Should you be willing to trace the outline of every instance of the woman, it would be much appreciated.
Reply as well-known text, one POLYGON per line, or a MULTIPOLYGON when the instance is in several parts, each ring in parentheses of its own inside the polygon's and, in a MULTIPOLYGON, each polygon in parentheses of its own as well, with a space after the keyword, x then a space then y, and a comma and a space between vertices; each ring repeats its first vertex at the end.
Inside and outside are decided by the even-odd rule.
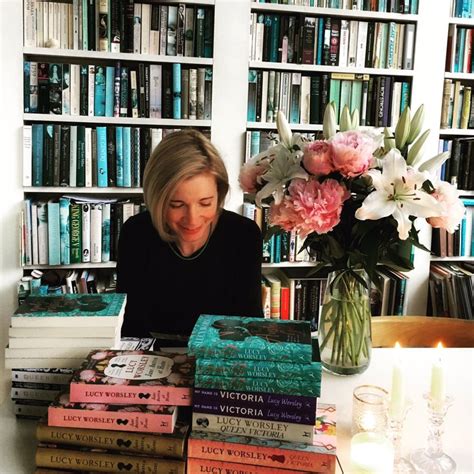
POLYGON ((258 226, 251 220, 222 208, 229 186, 225 166, 216 149, 204 135, 193 130, 172 133, 162 140, 151 155, 144 172, 144 198, 148 211, 131 218, 124 224, 120 235, 117 270, 118 274, 117 291, 127 293, 127 301, 122 336, 148 337, 150 332, 189 336, 199 315, 208 314, 250 316, 262 316, 261 289, 261 268, 262 238, 258 226))

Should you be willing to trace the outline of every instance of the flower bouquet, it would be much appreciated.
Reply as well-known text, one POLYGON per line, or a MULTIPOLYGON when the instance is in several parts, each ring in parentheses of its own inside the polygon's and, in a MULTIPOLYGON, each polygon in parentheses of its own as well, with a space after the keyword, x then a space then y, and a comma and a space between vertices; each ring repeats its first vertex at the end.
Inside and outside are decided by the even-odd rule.
POLYGON ((239 178, 242 190, 253 195, 257 206, 270 206, 270 232, 295 231, 304 241, 304 248, 318 257, 314 273, 324 268, 329 271, 328 284, 319 322, 318 333, 322 364, 331 372, 347 374, 361 372, 368 366, 371 352, 369 290, 370 282, 381 285, 376 266, 384 265, 399 271, 407 271, 413 268, 410 258, 403 255, 403 249, 408 243, 428 251, 419 241, 416 218, 424 218, 433 227, 442 227, 452 233, 458 227, 464 213, 464 207, 455 187, 439 179, 436 172, 448 157, 446 152, 427 160, 422 153, 429 131, 421 132, 424 110, 422 105, 412 118, 408 106, 403 112, 394 130, 369 128, 359 130, 357 109, 351 116, 347 107, 342 111, 339 129, 337 133, 334 105, 330 104, 325 108, 322 139, 309 140, 298 134, 292 134, 285 116, 279 111, 277 117, 278 143, 252 158, 242 167, 239 178))

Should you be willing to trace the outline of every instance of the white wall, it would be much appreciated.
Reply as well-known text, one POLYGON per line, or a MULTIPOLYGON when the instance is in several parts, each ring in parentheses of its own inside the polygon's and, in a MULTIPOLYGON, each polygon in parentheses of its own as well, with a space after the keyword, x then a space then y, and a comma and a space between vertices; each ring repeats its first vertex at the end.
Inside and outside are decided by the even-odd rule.
POLYGON ((19 212, 22 195, 20 174, 21 170, 20 163, 22 139, 21 133, 22 119, 22 22, 22 0, 14 0, 10 1, 0 0, 0 131, 0 248, 0 367, 3 368, 3 349, 6 345, 10 315, 16 308, 16 284, 21 275, 19 264, 19 212))

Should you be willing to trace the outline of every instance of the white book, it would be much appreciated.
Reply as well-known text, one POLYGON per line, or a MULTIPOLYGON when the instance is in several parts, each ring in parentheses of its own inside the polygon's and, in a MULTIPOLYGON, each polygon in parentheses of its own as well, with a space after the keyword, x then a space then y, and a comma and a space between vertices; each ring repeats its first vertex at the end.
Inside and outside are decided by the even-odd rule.
POLYGON ((102 260, 102 210, 103 206, 102 203, 96 203, 91 205, 91 220, 91 224, 90 228, 91 240, 90 244, 91 252, 91 263, 100 263, 102 260))
POLYGON ((398 49, 397 61, 396 65, 397 69, 402 69, 403 67, 403 59, 404 55, 403 51, 404 47, 405 33, 406 29, 405 28, 405 24, 399 24, 398 35, 399 33, 398 42, 399 42, 398 49))
POLYGON ((62 101, 61 105, 62 109, 62 115, 71 115, 71 98, 70 75, 70 65, 64 65, 63 69, 62 88, 62 101))
POLYGON ((400 115, 401 89, 402 83, 397 81, 393 83, 393 87, 391 103, 391 122, 392 126, 396 123, 397 125, 400 115))
POLYGON ((264 100, 264 98, 268 97, 269 89, 269 74, 273 73, 273 78, 274 76, 274 71, 272 71, 265 70, 263 71, 262 72, 262 87, 261 96, 262 98, 261 102, 261 106, 260 121, 264 122, 267 115, 267 100, 264 100))
POLYGON ((23 176, 22 183, 23 181, 23 186, 32 186, 32 125, 23 125, 23 168, 22 172, 23 176))
POLYGON ((93 65, 89 65, 88 68, 88 116, 94 116, 94 108, 95 88, 95 66, 93 65))
POLYGON ((43 10, 44 18, 45 22, 44 23, 45 34, 44 39, 45 43, 44 46, 46 47, 52 36, 53 32, 53 9, 51 1, 46 3, 44 3, 44 12, 43 10))
POLYGON ((350 67, 356 67, 357 61, 358 41, 359 25, 359 21, 355 20, 351 20, 349 27, 349 44, 348 57, 348 61, 347 65, 350 67))
POLYGON ((23 4, 24 14, 23 12, 24 30, 24 47, 37 47, 37 39, 36 34, 37 30, 36 23, 37 23, 36 16, 36 0, 24 0, 23 4))
POLYGON ((415 32, 415 25, 409 23, 405 25, 404 41, 403 56, 403 69, 409 69, 409 70, 413 69, 414 42, 415 32))
POLYGON ((244 202, 242 206, 242 215, 253 221, 255 221, 255 211, 256 205, 253 203, 248 202, 244 202))
POLYGON ((454 84, 453 100, 452 113, 452 123, 451 128, 459 128, 459 122, 458 118, 460 117, 460 110, 462 107, 462 101, 461 90, 462 88, 461 81, 457 80, 454 84))
POLYGON ((38 247, 39 265, 45 265, 49 263, 48 235, 48 222, 47 203, 43 201, 39 201, 37 204, 38 230, 38 247))
MULTIPOLYGON (((280 98, 280 101, 278 105, 275 103, 279 110, 281 110, 287 117, 289 114, 290 105, 291 87, 291 73, 286 72, 282 72, 281 75, 280 98)), ((275 115, 276 117, 276 110, 275 115)))
POLYGON ((133 54, 141 54, 141 20, 142 4, 138 3, 134 3, 134 11, 133 34, 133 54))
POLYGON ((63 49, 68 49, 69 45, 69 25, 68 4, 66 3, 59 3, 59 14, 60 36, 60 47, 63 49))
POLYGON ((160 5, 160 46, 159 55, 166 55, 167 34, 168 16, 168 5, 160 5))
POLYGON ((37 203, 33 201, 31 205, 31 232, 32 254, 32 265, 39 265, 38 240, 38 229, 37 224, 38 220, 37 209, 37 203))
POLYGON ((191 68, 189 71, 189 120, 196 120, 197 116, 197 69, 191 68))
POLYGON ((53 2, 53 37, 56 41, 56 45, 61 46, 61 25, 60 8, 60 4, 55 2, 53 2))
POLYGON ((70 114, 74 116, 80 116, 80 68, 79 64, 71 64, 70 67, 70 114))
POLYGON ((80 49, 79 46, 79 24, 80 26, 79 17, 79 2, 81 2, 81 0, 73 0, 73 6, 72 4, 73 12, 73 49, 76 50, 80 49))
POLYGON ((44 47, 44 31, 43 16, 44 2, 35 2, 36 18, 36 47, 44 47))
POLYGON ((74 31, 73 10, 73 5, 69 3, 68 5, 67 3, 68 26, 68 48, 66 49, 71 49, 73 48, 74 40, 74 31))
POLYGON ((19 369, 24 368, 79 368, 84 360, 84 357, 70 358, 62 357, 64 358, 54 358, 50 357, 46 358, 26 358, 13 357, 5 359, 5 368, 11 369, 15 368, 19 369))
POLYGON ((169 5, 168 8, 167 27, 166 50, 166 54, 170 56, 175 56, 176 54, 177 25, 178 17, 178 6, 174 5, 169 5))
POLYGON ((152 128, 151 131, 151 150, 152 154, 157 145, 161 142, 163 135, 163 130, 160 128, 152 128))
POLYGON ((123 208, 123 223, 125 223, 128 219, 134 215, 135 215, 134 208, 134 204, 129 202, 127 202, 122 204, 123 208))
POLYGON ((349 45, 349 21, 341 18, 340 31, 339 59, 338 65, 341 67, 348 67, 349 45))
POLYGON ((82 210, 81 214, 82 218, 82 262, 87 263, 91 261, 91 211, 91 204, 87 203, 82 203, 82 210))
POLYGON ((92 130, 90 127, 86 127, 85 130, 85 187, 92 187, 92 172, 93 174, 92 165, 92 130))
MULTIPOLYGON (((54 338, 48 337, 44 338, 34 337, 14 337, 9 339, 8 345, 10 349, 16 349, 41 348, 45 349, 50 348, 67 348, 71 347, 76 348, 88 348, 92 349, 101 347, 106 348, 110 348, 114 345, 116 341, 114 337, 74 337, 54 338)), ((89 332, 93 334, 95 332, 95 328, 91 331, 89 328, 89 332)))
POLYGON ((150 118, 161 118, 162 114, 162 64, 151 64, 150 67, 150 118))
POLYGON ((305 124, 310 124, 310 96, 311 80, 310 76, 302 76, 301 82, 300 95, 300 123, 305 124))
POLYGON ((70 152, 69 175, 69 187, 75 187, 77 182, 77 125, 71 125, 70 130, 70 152))
POLYGON ((9 327, 9 338, 28 338, 31 342, 35 339, 47 339, 56 340, 64 338, 85 338, 111 338, 116 340, 118 335, 120 337, 120 327, 96 325, 94 323, 93 332, 90 327, 9 327))
POLYGON ((264 33, 264 23, 257 22, 256 25, 256 30, 255 51, 255 60, 258 61, 262 61, 263 59, 263 55, 264 33))
POLYGON ((149 50, 149 54, 152 55, 158 55, 159 53, 159 46, 160 34, 158 30, 150 30, 150 37, 149 44, 150 42, 149 50))
POLYGON ((257 19, 257 14, 255 13, 251 13, 249 20, 249 50, 248 52, 249 56, 249 61, 255 60, 256 56, 256 51, 257 19))
POLYGON ((150 38, 151 16, 151 4, 147 4, 143 3, 141 9, 141 54, 150 54, 150 38))

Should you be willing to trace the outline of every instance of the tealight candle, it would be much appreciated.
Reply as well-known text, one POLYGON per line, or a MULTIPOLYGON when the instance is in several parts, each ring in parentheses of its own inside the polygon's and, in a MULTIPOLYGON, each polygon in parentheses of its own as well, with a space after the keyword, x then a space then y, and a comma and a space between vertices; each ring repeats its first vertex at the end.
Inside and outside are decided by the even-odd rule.
POLYGON ((392 371, 392 383, 390 399, 389 410, 390 418, 397 420, 399 420, 403 417, 403 413, 405 405, 405 390, 402 364, 401 361, 401 355, 400 344, 397 342, 395 346, 395 360, 392 371))
POLYGON ((387 474, 392 473, 394 454, 391 442, 381 434, 370 432, 360 432, 353 437, 351 441, 351 459, 352 469, 350 472, 361 474, 387 474))
POLYGON ((441 341, 438 345, 437 353, 437 357, 432 366, 431 377, 431 386, 430 395, 433 405, 434 410, 438 412, 442 410, 443 404, 445 400, 445 380, 444 367, 441 356, 442 352, 442 346, 441 341))

